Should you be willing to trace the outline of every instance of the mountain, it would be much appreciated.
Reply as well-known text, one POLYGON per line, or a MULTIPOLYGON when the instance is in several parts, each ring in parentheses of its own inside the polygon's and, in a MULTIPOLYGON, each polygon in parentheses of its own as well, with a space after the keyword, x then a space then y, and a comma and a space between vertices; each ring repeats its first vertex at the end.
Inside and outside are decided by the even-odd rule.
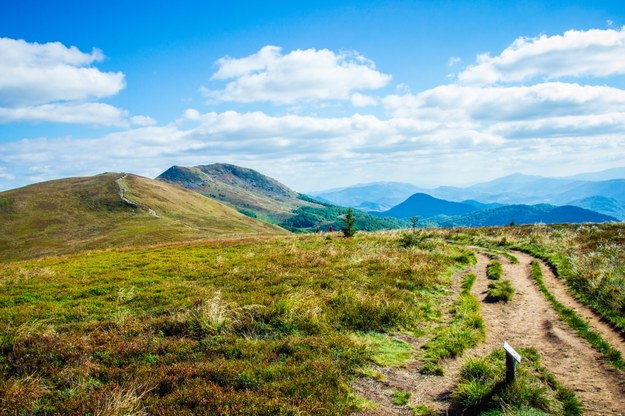
MULTIPOLYGON (((496 203, 510 205, 520 204, 531 205, 545 203, 562 206, 567 205, 577 205, 576 201, 592 198, 607 198, 615 200, 617 205, 625 202, 625 179, 595 180, 597 181, 582 180, 575 177, 567 178, 548 178, 518 174, 514 174, 488 182, 464 188, 450 187, 440 187, 426 192, 434 197, 452 201, 478 200, 482 203, 496 203)), ((617 210, 604 204, 595 204, 594 209, 606 215, 613 215, 617 210)), ((604 176, 610 176, 609 172, 604 176)), ((618 172, 616 169, 611 172, 618 172)))
POLYGON ((544 224, 565 223, 578 223, 593 222, 598 223, 612 221, 616 221, 616 218, 578 207, 572 206, 554 206, 546 204, 541 204, 537 205, 512 205, 496 208, 472 212, 467 214, 449 217, 442 216, 430 218, 430 220, 440 226, 446 227, 463 226, 477 227, 478 226, 496 226, 509 225, 511 222, 518 225, 523 224, 546 223, 544 224))
POLYGON ((584 181, 569 179, 560 179, 518 174, 513 174, 487 182, 478 184, 464 188, 442 187, 428 191, 428 193, 436 197, 452 201, 475 200, 485 203, 520 204, 552 203, 557 205, 563 202, 556 197, 561 193, 569 191, 583 184, 584 181))
POLYGON ((383 217, 408 218, 412 216, 417 216, 421 218, 426 218, 438 215, 445 215, 450 216, 464 214, 480 210, 472 205, 461 203, 442 200, 423 193, 416 193, 400 204, 386 211, 376 214, 383 217))
POLYGON ((185 189, 162 182, 130 174, 108 173, 91 177, 71 178, 40 183, 0 193, 0 227, 3 231, 0 236, 0 260, 30 258, 45 255, 55 255, 91 249, 152 244, 247 235, 280 234, 286 232, 278 227, 255 220, 211 199, 185 189))
MULTIPOLYGON (((212 164, 192 167, 173 166, 156 178, 161 181, 176 184, 222 202, 249 216, 273 223, 293 232, 314 231, 317 227, 328 230, 330 226, 339 229, 343 226, 342 216, 345 212, 346 208, 317 200, 296 192, 277 181, 254 170, 229 164, 212 164)), ((378 218, 360 211, 355 211, 356 227, 361 230, 371 231, 404 227, 405 223, 399 220, 378 218)))
POLYGON ((568 177, 568 179, 572 179, 588 181, 603 181, 615 179, 625 179, 625 167, 616 168, 600 171, 601 172, 584 173, 568 177))
POLYGON ((384 211, 400 203, 405 200, 411 195, 420 191, 416 186, 407 183, 393 182, 374 182, 376 183, 360 184, 349 187, 309 193, 312 196, 339 205, 356 208, 365 211, 384 211))
POLYGON ((622 221, 625 220, 625 203, 612 198, 599 196, 595 196, 572 201, 568 204, 570 205, 577 206, 612 216, 622 221))
POLYGON ((293 210, 302 206, 311 206, 320 207, 320 205, 301 199, 299 194, 279 182, 256 171, 250 169, 228 164, 214 164, 192 167, 172 166, 156 178, 161 181, 178 184, 185 188, 192 190, 209 197, 223 202, 243 212, 267 221, 278 222, 288 217, 293 210))
POLYGON ((560 193, 557 199, 568 202, 575 200, 597 196, 615 199, 616 200, 625 203, 625 179, 613 179, 613 180, 593 182, 585 182, 574 188, 560 193))

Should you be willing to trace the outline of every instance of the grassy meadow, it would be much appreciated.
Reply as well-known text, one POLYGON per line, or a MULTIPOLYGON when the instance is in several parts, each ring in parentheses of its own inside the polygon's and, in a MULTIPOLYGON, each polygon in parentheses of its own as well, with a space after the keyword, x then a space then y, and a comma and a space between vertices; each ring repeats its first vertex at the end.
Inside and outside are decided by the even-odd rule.
POLYGON ((452 270, 466 267, 474 258, 469 251, 434 237, 429 239, 427 249, 402 246, 399 232, 360 233, 352 239, 320 235, 273 237, 102 251, 10 263, 0 265, 0 395, 4 414, 79 414, 83 415, 162 414, 345 414, 355 410, 362 400, 351 393, 350 380, 365 373, 367 367, 391 341, 389 334, 400 332, 419 334, 442 323, 444 304, 440 299, 450 294, 452 270))

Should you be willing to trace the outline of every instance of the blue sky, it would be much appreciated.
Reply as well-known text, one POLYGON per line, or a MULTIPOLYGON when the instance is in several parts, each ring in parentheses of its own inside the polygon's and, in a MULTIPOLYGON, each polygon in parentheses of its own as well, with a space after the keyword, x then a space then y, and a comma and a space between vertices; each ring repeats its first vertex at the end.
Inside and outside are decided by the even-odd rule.
POLYGON ((623 166, 625 148, 625 9, 619 1, 563 1, 383 1, 147 2, 5 1, 0 18, 0 191, 48 179, 95 174, 106 171, 124 171, 154 177, 173 164, 192 165, 225 162, 257 169, 302 192, 373 181, 402 181, 424 186, 469 184, 516 172, 549 176, 562 176, 623 166))

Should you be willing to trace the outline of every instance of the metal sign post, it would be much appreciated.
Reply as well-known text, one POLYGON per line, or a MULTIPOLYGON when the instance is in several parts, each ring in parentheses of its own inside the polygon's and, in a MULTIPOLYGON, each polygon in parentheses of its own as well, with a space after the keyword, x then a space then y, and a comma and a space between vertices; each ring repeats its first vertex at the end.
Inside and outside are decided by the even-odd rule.
POLYGON ((506 353, 506 384, 512 383, 515 379, 516 375, 516 364, 522 362, 522 357, 504 340, 503 347, 506 353))

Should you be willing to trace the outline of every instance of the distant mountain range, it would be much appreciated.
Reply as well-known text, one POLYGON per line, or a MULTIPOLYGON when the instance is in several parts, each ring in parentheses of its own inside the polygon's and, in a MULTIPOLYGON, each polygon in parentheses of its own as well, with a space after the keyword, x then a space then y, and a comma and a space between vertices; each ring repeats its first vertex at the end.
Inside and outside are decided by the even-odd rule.
POLYGON ((382 182, 317 193, 312 197, 297 193, 276 180, 250 169, 224 163, 191 167, 172 166, 155 180, 131 174, 111 173, 82 178, 70 178, 36 184, 0 193, 0 261, 70 253, 78 250, 163 243, 247 235, 305 232, 342 228, 345 205, 380 210, 369 214, 355 209, 356 228, 365 231, 408 227, 408 217, 418 216, 422 225, 443 226, 482 226, 533 223, 600 222, 625 219, 625 179, 611 177, 624 173, 619 169, 567 178, 547 178, 517 174, 465 188, 441 187, 424 192, 413 185, 394 182, 382 182))
POLYGON ((600 172, 583 174, 562 178, 550 178, 519 174, 514 174, 487 182, 463 188, 445 186, 432 189, 422 189, 412 185, 393 182, 380 182, 367 185, 359 185, 339 190, 324 191, 313 193, 314 196, 330 201, 343 200, 346 206, 375 207, 384 207, 384 209, 367 209, 371 211, 387 211, 389 206, 402 194, 406 199, 415 193, 421 193, 450 202, 459 202, 471 205, 480 204, 511 205, 532 205, 545 203, 557 206, 571 205, 595 211, 625 221, 625 167, 600 172), (369 196, 370 189, 375 190, 374 197, 369 196), (384 195, 392 195, 392 198, 385 198, 384 195), (415 191, 409 195, 410 190, 415 191))
POLYGON ((351 187, 333 189, 320 192, 313 192, 308 194, 320 200, 339 205, 356 208, 365 211, 384 211, 389 209, 402 202, 411 195, 421 191, 415 185, 397 182, 378 182, 369 184, 355 185, 351 187))

